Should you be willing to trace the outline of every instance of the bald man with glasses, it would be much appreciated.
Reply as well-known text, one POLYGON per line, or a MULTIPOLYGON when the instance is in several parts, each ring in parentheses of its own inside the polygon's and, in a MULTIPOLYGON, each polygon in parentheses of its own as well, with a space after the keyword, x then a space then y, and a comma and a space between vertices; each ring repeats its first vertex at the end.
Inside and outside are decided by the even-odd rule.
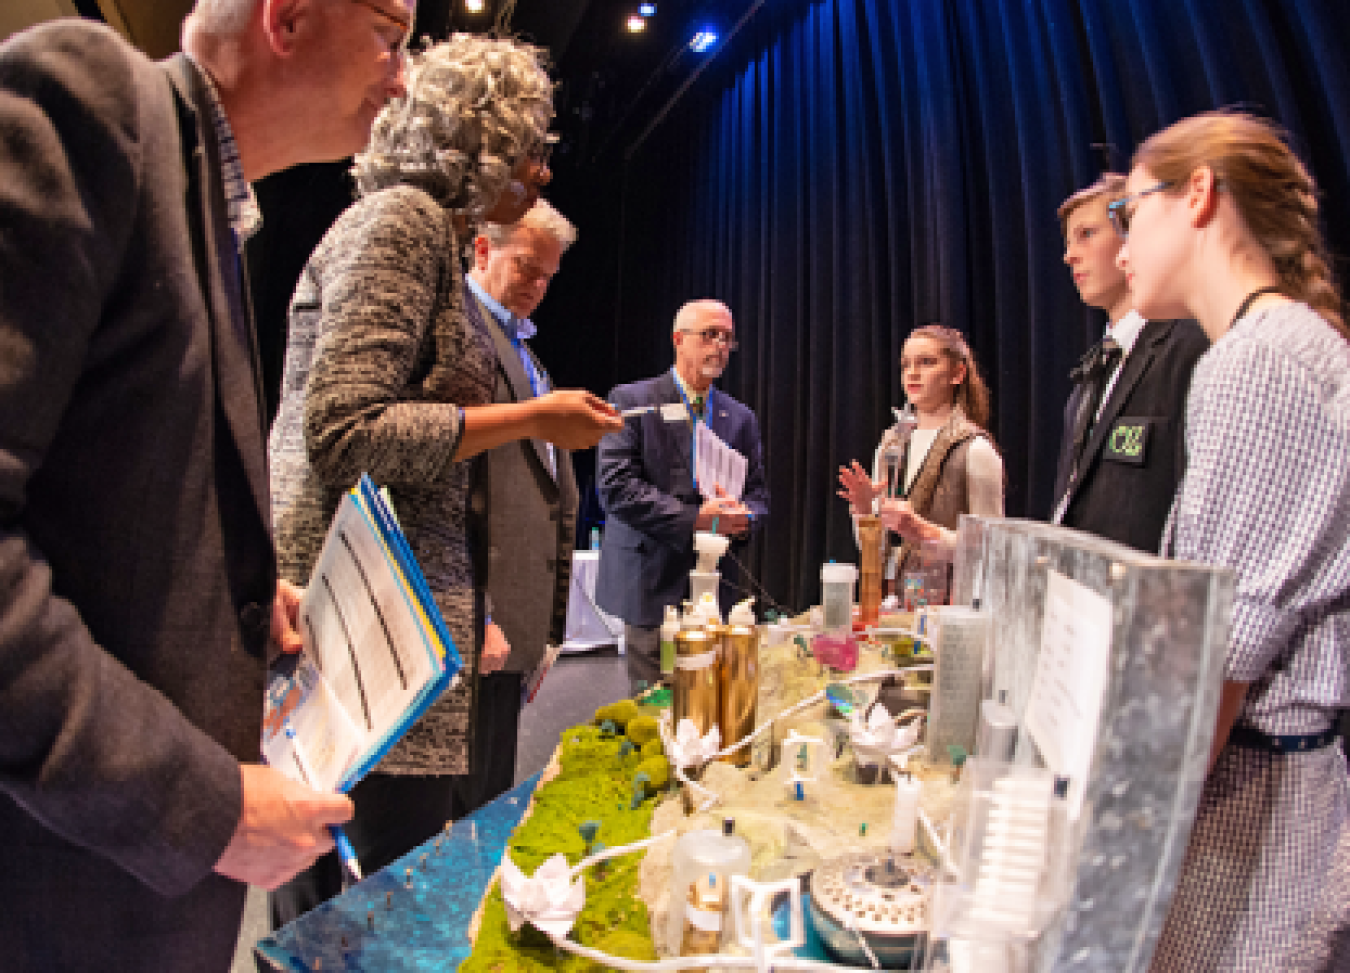
POLYGON ((675 365, 660 376, 613 389, 607 398, 620 411, 647 406, 658 408, 628 419, 623 430, 601 439, 597 463, 597 487, 606 518, 596 589, 598 607, 623 620, 630 687, 635 691, 659 678, 659 629, 666 605, 677 605, 689 595, 689 572, 694 566, 693 534, 711 530, 732 537, 732 552, 739 551, 769 513, 769 493, 764 474, 760 433, 754 412, 714 386, 737 347, 733 315, 725 305, 712 299, 686 303, 676 315, 672 335, 675 365), (702 497, 695 480, 693 443, 697 424, 703 424, 748 461, 742 498, 702 497))

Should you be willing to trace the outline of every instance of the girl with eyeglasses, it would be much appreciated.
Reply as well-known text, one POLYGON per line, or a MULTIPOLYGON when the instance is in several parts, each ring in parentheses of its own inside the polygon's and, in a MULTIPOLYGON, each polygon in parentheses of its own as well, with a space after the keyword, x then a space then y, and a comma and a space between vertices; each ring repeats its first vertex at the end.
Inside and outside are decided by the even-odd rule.
POLYGON ((871 477, 856 460, 839 470, 840 497, 850 501, 852 515, 871 513, 879 500, 884 525, 902 539, 888 554, 885 576, 888 580, 903 579, 904 571, 918 568, 924 543, 937 543, 951 549, 961 513, 1003 516, 1003 464, 986 428, 989 418, 989 393, 963 336, 957 330, 934 324, 915 329, 904 343, 900 363, 904 389, 917 421, 901 418, 883 434, 875 453, 871 477), (893 470, 888 471, 887 457, 893 457, 893 470))
POLYGON ((1186 409, 1187 466, 1162 543, 1165 556, 1232 567, 1237 587, 1221 697, 1208 773, 1175 895, 1152 962, 1154 971, 1343 969, 1350 960, 1345 913, 1350 900, 1346 832, 1350 798, 1344 755, 1335 744, 1337 711, 1350 703, 1350 339, 1317 227, 1318 203, 1313 180, 1273 125, 1241 113, 1217 112, 1185 119, 1147 140, 1135 155, 1125 198, 1113 206, 1117 228, 1129 235, 1118 259, 1130 278, 1136 306, 1147 317, 1196 317, 1213 344, 1195 369, 1186 409))

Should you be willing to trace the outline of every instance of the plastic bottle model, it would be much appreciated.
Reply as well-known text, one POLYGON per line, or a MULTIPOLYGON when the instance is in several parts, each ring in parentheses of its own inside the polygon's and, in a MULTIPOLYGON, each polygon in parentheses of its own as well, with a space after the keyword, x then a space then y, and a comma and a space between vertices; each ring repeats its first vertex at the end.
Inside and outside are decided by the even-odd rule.
POLYGON ((852 625, 852 612, 854 585, 857 578, 857 569, 855 565, 831 562, 822 566, 821 573, 824 625, 825 631, 850 630, 852 625))
POLYGON ((694 951, 716 951, 713 943, 720 943, 725 926, 726 890, 732 875, 749 875, 751 859, 749 846, 744 838, 734 833, 734 820, 727 818, 721 832, 709 829, 691 831, 678 838, 672 852, 670 903, 666 941, 683 955, 693 955, 694 951), (692 949, 688 954, 680 948, 687 943, 692 949))
POLYGON ((892 832, 890 838, 890 850, 897 855, 905 855, 912 854, 914 850, 916 829, 918 821, 918 807, 921 788, 920 782, 907 773, 896 779, 896 802, 894 807, 892 832))
POLYGON ((669 677, 674 673, 676 652, 675 643, 675 637, 681 627, 681 621, 676 606, 670 605, 665 608, 664 620, 660 627, 659 640, 659 648, 660 666, 662 675, 669 677))

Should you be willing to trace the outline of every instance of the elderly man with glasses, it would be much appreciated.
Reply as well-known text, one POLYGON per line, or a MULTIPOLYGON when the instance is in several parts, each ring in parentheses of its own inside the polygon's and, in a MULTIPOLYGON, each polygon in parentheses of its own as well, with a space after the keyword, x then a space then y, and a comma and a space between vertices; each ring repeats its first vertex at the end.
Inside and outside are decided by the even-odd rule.
POLYGON ((597 461, 597 487, 606 518, 596 589, 597 605, 624 621, 628 675, 634 690, 659 678, 659 630, 665 606, 678 604, 689 595, 689 572, 694 566, 693 533, 714 530, 732 537, 734 551, 767 516, 769 503, 758 423, 752 410, 714 387, 736 346, 733 316, 725 305, 715 300, 698 300, 685 304, 676 315, 673 331, 675 366, 657 377, 614 388, 608 398, 619 411, 654 407, 628 419, 622 431, 603 437, 597 461), (741 498, 703 496, 696 482, 694 456, 695 430, 700 423, 746 459, 746 474, 741 498))
POLYGON ((249 183, 294 164, 344 158, 364 145, 380 106, 403 92, 403 43, 412 26, 412 0, 199 1, 183 25, 183 53, 155 64, 103 25, 67 19, 22 32, 0 45, 0 401, 0 862, 0 964, 7 970, 229 970, 248 884, 274 887, 332 846, 325 825, 346 821, 353 811, 346 797, 314 792, 259 764, 263 675, 268 656, 297 648, 294 589, 278 582, 273 547, 256 342, 240 269, 239 248, 258 219, 249 183))

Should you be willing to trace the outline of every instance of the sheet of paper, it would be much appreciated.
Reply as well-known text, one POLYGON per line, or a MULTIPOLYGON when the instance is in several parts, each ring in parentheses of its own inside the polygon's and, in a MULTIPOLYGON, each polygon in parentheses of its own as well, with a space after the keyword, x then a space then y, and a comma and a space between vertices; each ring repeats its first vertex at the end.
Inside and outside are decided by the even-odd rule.
POLYGON ((743 454, 729 446, 705 424, 699 423, 695 430, 695 469, 700 493, 707 498, 716 497, 716 487, 720 486, 726 495, 736 500, 741 500, 748 464, 743 454))
POLYGON ((300 605, 299 622, 304 648, 299 655, 276 666, 270 676, 264 710, 263 753, 270 764, 317 789, 330 790, 347 783, 404 728, 425 701, 428 687, 445 678, 438 640, 384 539, 355 498, 347 493, 340 504, 300 605))
POLYGON ((729 467, 727 492, 739 500, 743 494, 748 467, 748 461, 745 456, 738 451, 728 448, 729 467))
POLYGON ((1051 569, 1048 578, 1041 643, 1031 695, 1026 710, 1025 725, 1050 770, 1069 778, 1068 808, 1071 819, 1076 820, 1081 810, 1095 744, 1111 656, 1112 610, 1109 599, 1051 569))
POLYGON ((429 653, 419 650, 426 644, 415 615, 409 611, 402 582, 391 569, 380 539, 370 530, 355 503, 344 500, 330 530, 337 543, 328 543, 314 570, 301 607, 302 632, 308 644, 316 645, 315 661, 353 721, 366 732, 383 733, 401 717, 433 674, 429 653))
POLYGON ((263 754, 268 764, 315 790, 334 791, 363 748, 367 738, 351 721, 310 658, 302 653, 293 659, 294 666, 273 673, 270 679, 264 725, 263 754))
POLYGON ((694 454, 695 478, 701 494, 709 498, 715 496, 715 485, 717 481, 713 465, 713 448, 708 439, 709 430, 703 423, 696 423, 694 429, 694 454))

